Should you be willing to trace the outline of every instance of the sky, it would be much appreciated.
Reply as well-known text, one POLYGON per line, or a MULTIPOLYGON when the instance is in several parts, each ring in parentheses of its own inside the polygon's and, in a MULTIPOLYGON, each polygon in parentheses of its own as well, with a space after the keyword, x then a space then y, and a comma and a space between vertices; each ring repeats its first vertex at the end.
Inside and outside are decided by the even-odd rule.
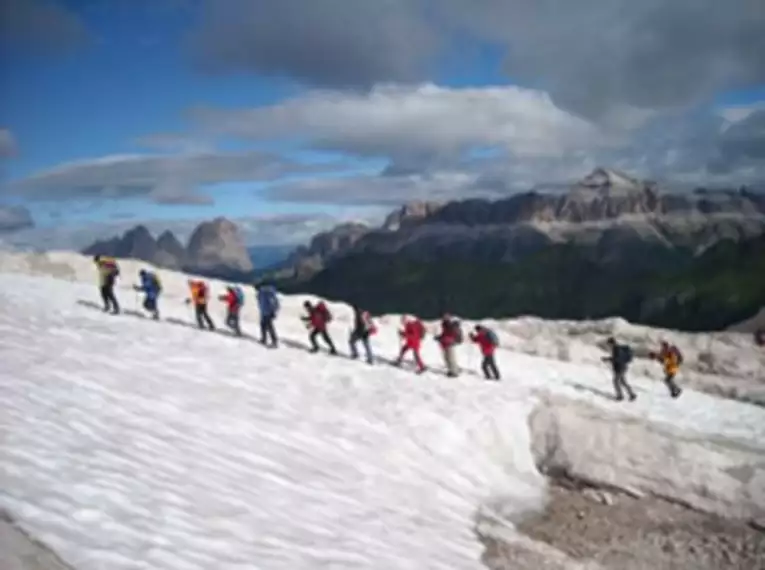
POLYGON ((283 0, 0 0, 0 237, 47 247, 81 246, 141 222, 156 232, 170 227, 184 237, 198 221, 223 215, 238 222, 249 244, 284 244, 304 242, 315 232, 344 221, 374 222, 405 201, 505 196, 540 185, 575 181, 600 165, 673 187, 760 185, 765 179, 765 8, 760 0, 642 0, 283 0))

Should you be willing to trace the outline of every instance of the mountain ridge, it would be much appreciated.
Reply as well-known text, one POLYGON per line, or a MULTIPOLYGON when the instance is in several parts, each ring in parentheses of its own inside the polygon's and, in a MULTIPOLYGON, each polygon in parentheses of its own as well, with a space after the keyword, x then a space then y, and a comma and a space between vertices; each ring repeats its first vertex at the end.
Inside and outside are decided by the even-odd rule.
POLYGON ((97 241, 80 251, 87 255, 108 255, 121 258, 130 258, 142 260, 163 268, 187 271, 204 275, 220 277, 245 278, 254 271, 252 262, 236 225, 225 217, 218 217, 212 220, 200 223, 194 230, 184 246, 170 230, 164 230, 156 240, 146 226, 140 224, 128 230, 120 236, 97 241))
MULTIPOLYGON (((530 191, 496 200, 473 198, 448 202, 412 202, 394 210, 379 227, 358 228, 351 240, 337 240, 326 251, 309 246, 296 249, 290 257, 295 279, 307 279, 344 255, 367 253, 407 255, 425 262, 452 255, 480 258, 500 262, 512 261, 551 245, 567 243, 602 245, 610 256, 618 255, 619 242, 657 242, 670 249, 691 247, 699 252, 722 239, 754 237, 765 230, 765 194, 747 188, 714 190, 699 188, 690 192, 662 192, 655 182, 638 180, 614 170, 598 168, 581 180, 571 185, 565 193, 530 191)), ((339 226, 314 237, 331 244, 335 236, 347 234, 347 228, 339 226)))

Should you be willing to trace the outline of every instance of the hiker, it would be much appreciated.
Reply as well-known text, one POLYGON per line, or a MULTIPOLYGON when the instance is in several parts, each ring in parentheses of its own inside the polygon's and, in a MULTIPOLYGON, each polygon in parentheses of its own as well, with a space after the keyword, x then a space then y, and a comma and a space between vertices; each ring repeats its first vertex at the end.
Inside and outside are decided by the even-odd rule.
POLYGON ((143 308, 152 314, 152 319, 159 320, 158 299, 161 292, 161 283, 156 273, 143 269, 139 271, 140 284, 133 287, 135 291, 143 292, 145 296, 143 304, 143 308))
POLYGON ((664 382, 670 392, 671 398, 678 398, 683 390, 675 383, 675 378, 683 361, 683 356, 677 347, 668 343, 667 341, 662 340, 659 353, 650 353, 650 357, 662 363, 665 375, 664 382))
POLYGON ((186 304, 193 303, 195 311, 195 315, 199 329, 204 329, 205 325, 210 330, 215 330, 215 326, 208 312, 208 289, 206 283, 202 280, 196 280, 188 279, 188 285, 192 296, 186 300, 186 304))
POLYGON ((409 317, 403 314, 401 321, 403 327, 399 332, 399 336, 403 339, 404 343, 401 348, 399 355, 395 363, 396 366, 400 366, 404 357, 408 351, 412 351, 417 367, 417 373, 422 373, 426 369, 421 359, 420 352, 421 341, 425 336, 425 327, 423 323, 415 317, 409 317))
POLYGON ((613 373, 613 383, 616 394, 615 399, 620 402, 624 399, 623 395, 622 388, 626 390, 630 401, 634 401, 637 397, 633 390, 626 380, 626 375, 629 364, 632 360, 633 356, 632 348, 627 345, 618 344, 613 337, 608 337, 607 342, 611 355, 601 359, 605 362, 610 362, 613 373))
POLYGON ((261 284, 256 286, 257 295, 257 299, 260 315, 260 325, 261 335, 260 342, 269 347, 268 340, 270 336, 270 346, 274 348, 278 347, 278 338, 275 329, 274 322, 280 307, 275 287, 270 284, 261 284))
POLYGON ((457 364, 455 350, 456 345, 462 343, 463 339, 461 328, 459 321, 446 312, 441 319, 441 332, 435 339, 440 345, 444 359, 448 377, 457 377, 459 374, 459 368, 457 364))
POLYGON ((240 286, 227 286, 227 293, 218 298, 227 304, 227 313, 225 322, 228 327, 232 329, 237 336, 241 336, 240 319, 240 312, 244 302, 244 294, 240 286))
POLYGON ((479 346, 483 357, 481 367, 486 379, 500 380, 500 375, 494 357, 494 353, 498 344, 498 339, 494 331, 482 325, 476 325, 474 328, 474 333, 470 335, 470 340, 479 346))
POLYGON ((100 292, 104 305, 104 312, 110 311, 114 314, 118 314, 120 310, 119 304, 116 298, 114 291, 117 276, 119 276, 119 266, 114 258, 100 255, 95 255, 93 259, 99 273, 99 280, 100 292))
POLYGON ((332 320, 332 316, 324 302, 320 302, 314 306, 308 301, 304 301, 304 307, 307 311, 307 315, 300 318, 302 319, 310 330, 309 339, 311 343, 310 353, 318 352, 319 348, 316 340, 319 335, 328 346, 331 354, 336 356, 337 352, 331 338, 328 333, 327 328, 328 323, 332 320))
POLYGON ((365 349, 368 364, 373 364, 373 355, 370 344, 370 337, 377 332, 374 324, 368 311, 362 311, 357 305, 353 305, 354 319, 354 325, 351 331, 349 341, 351 356, 354 359, 358 358, 358 352, 356 346, 358 342, 362 343, 365 349))

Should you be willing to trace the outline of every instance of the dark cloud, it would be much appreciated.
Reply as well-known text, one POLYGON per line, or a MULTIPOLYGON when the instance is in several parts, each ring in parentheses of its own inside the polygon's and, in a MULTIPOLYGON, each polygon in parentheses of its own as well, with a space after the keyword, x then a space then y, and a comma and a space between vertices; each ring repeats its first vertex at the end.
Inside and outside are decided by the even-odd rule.
POLYGON ((244 70, 267 74, 289 76, 311 84, 332 87, 369 87, 380 81, 410 81, 426 78, 424 65, 436 51, 439 37, 424 16, 422 3, 415 0, 208 0, 205 4, 199 29, 192 35, 191 44, 196 61, 203 69, 213 72, 237 72, 244 70))
POLYGON ((542 86, 563 106, 597 118, 617 104, 644 108, 669 108, 697 102, 722 90, 739 89, 761 85, 765 80, 765 11, 760 0, 735 0, 725 3, 714 0, 646 0, 639 2, 628 0, 583 0, 575 3, 562 0, 537 1, 533 0, 443 0, 476 36, 497 42, 506 47, 505 70, 516 81, 542 86))
POLYGON ((89 40, 89 35, 81 19, 61 2, 53 0, 0 0, 0 49, 4 52, 15 54, 48 55, 57 56, 82 46, 89 40))
POLYGON ((497 46, 504 55, 504 67, 511 80, 547 90, 559 105, 599 120, 632 108, 671 108, 695 103, 722 90, 741 89, 765 84, 765 11, 761 0, 673 0, 578 0, 391 0, 384 2, 349 0, 210 0, 194 37, 195 54, 208 69, 224 72, 250 71, 281 74, 324 87, 369 87, 377 83, 433 79, 444 60, 453 61, 455 53, 464 52, 465 36, 497 46))
POLYGON ((0 205, 0 232, 4 233, 9 232, 15 232, 20 230, 34 227, 34 222, 30 213, 26 208, 19 206, 4 206, 0 205))
POLYGON ((717 144, 717 153, 710 162, 710 168, 716 172, 726 173, 743 168, 756 168, 765 164, 765 109, 754 111, 746 117, 732 125, 722 133, 717 144))
POLYGON ((5 185, 1 192, 44 200, 145 198, 161 204, 210 204, 213 200, 197 190, 203 185, 231 181, 268 181, 292 174, 314 172, 331 169, 334 165, 303 165, 281 157, 264 153, 250 152, 234 154, 211 153, 171 156, 132 155, 120 155, 66 164, 5 185))

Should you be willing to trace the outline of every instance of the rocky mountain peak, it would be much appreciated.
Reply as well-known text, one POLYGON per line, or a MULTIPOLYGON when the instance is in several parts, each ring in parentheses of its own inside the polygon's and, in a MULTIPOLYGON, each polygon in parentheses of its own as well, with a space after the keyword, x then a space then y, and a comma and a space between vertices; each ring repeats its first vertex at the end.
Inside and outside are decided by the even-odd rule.
POLYGON ((202 223, 195 229, 190 238, 186 249, 189 261, 197 269, 203 271, 217 271, 223 268, 244 272, 248 272, 254 270, 244 242, 236 225, 226 218, 218 217, 211 221, 202 223))
POLYGON ((616 196, 643 192, 647 184, 618 171, 600 167, 595 169, 581 180, 573 185, 570 193, 589 194, 592 196, 616 196))
POLYGON ((386 218, 383 224, 383 229, 394 231, 406 226, 411 225, 433 214, 443 207, 446 203, 440 202, 414 201, 407 203, 390 213, 386 218))

